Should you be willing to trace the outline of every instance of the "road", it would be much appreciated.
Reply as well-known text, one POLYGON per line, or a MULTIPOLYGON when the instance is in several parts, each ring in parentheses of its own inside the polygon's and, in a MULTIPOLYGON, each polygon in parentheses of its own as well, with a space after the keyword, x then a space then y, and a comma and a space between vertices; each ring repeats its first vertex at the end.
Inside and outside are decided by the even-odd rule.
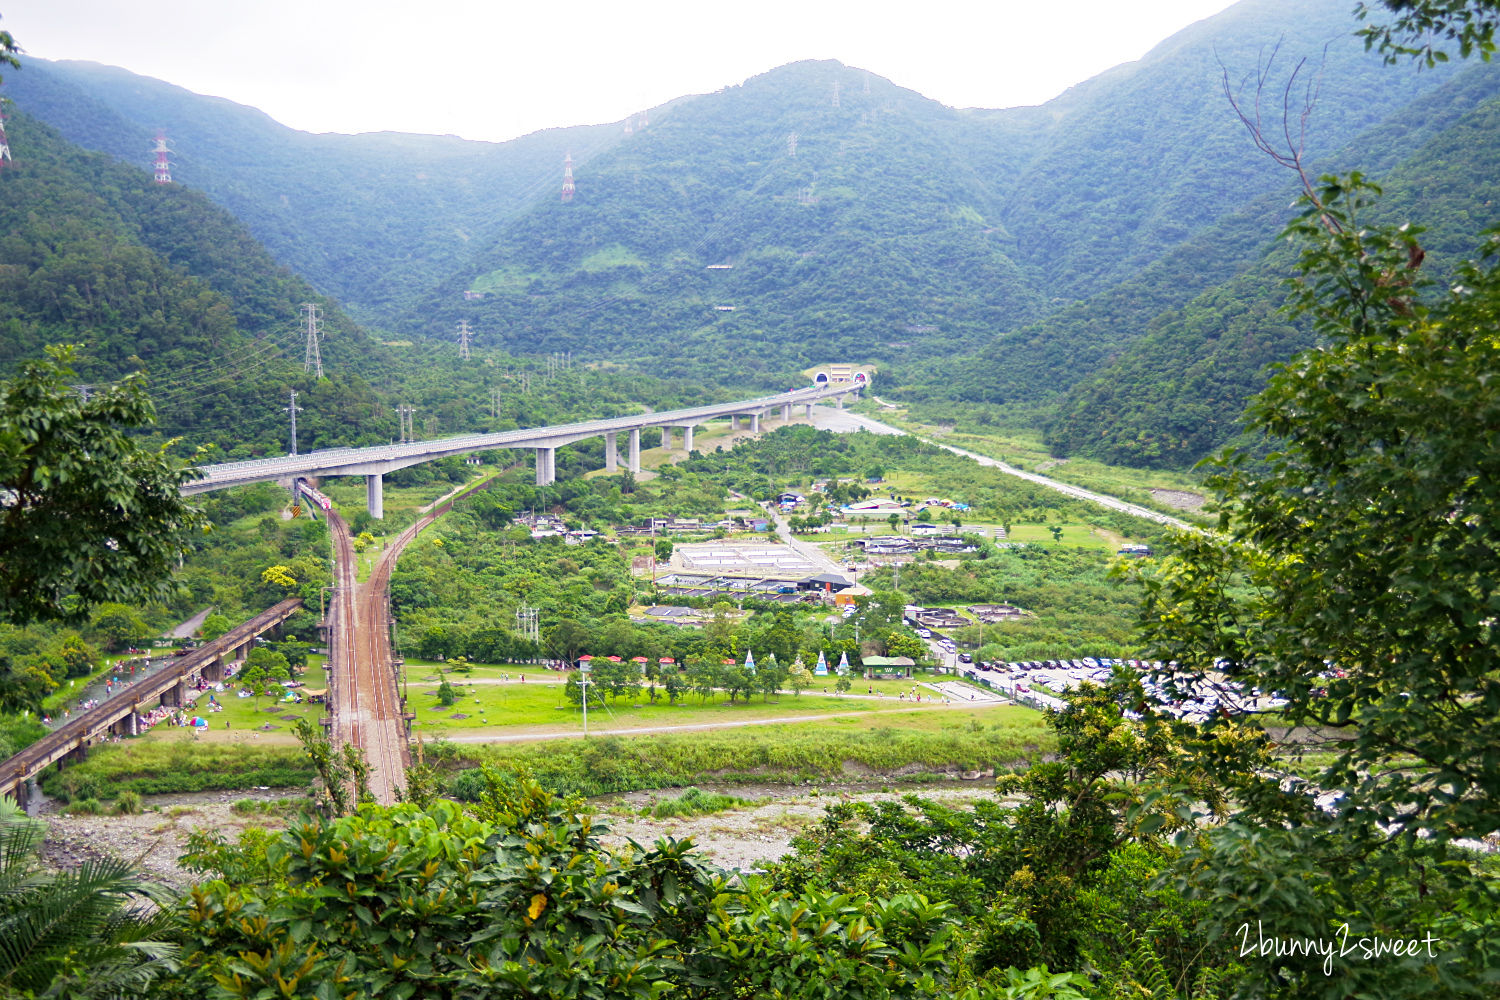
POLYGON ((1037 474, 1024 471, 999 460, 925 438, 855 413, 818 406, 813 408, 813 422, 816 427, 842 433, 848 433, 863 429, 878 434, 907 435, 955 454, 972 459, 983 466, 995 468, 1004 473, 1067 495, 1148 520, 1187 531, 1202 530, 1181 520, 1159 512, 1106 495, 1093 492, 1037 474))

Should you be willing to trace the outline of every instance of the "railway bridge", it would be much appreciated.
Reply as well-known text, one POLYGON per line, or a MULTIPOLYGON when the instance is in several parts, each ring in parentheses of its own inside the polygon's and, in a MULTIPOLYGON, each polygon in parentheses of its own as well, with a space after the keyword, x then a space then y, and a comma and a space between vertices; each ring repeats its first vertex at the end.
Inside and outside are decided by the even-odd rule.
POLYGON ((762 421, 777 414, 784 420, 791 418, 794 407, 802 406, 810 417, 813 404, 832 398, 841 408, 845 397, 858 394, 867 381, 823 382, 790 392, 734 402, 543 427, 360 448, 335 448, 258 460, 201 466, 201 478, 182 485, 183 494, 193 494, 260 482, 280 482, 290 487, 300 477, 363 475, 366 479, 368 511, 372 517, 383 518, 383 475, 433 459, 498 449, 535 449, 537 485, 555 482, 555 449, 586 439, 602 436, 605 443, 605 469, 614 473, 620 466, 619 437, 627 437, 625 463, 631 472, 640 472, 640 434, 644 428, 661 428, 663 448, 673 448, 673 430, 681 431, 682 449, 692 451, 695 426, 727 417, 734 428, 745 418, 751 431, 760 431, 762 421))
POLYGON ((22 789, 52 763, 69 758, 81 759, 90 745, 113 735, 138 735, 139 716, 152 708, 158 698, 161 705, 179 707, 186 703, 188 688, 200 678, 212 682, 223 678, 227 661, 244 661, 257 637, 286 620, 302 606, 301 598, 287 599, 183 656, 156 673, 124 685, 123 689, 93 708, 75 715, 56 727, 51 733, 0 765, 0 794, 21 801, 22 789))

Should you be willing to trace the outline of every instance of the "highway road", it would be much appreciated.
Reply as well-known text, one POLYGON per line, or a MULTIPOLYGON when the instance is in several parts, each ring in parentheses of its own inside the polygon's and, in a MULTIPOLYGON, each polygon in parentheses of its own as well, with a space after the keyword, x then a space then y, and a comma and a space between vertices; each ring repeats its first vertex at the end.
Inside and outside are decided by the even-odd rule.
POLYGON ((844 383, 821 387, 810 387, 748 400, 541 427, 360 448, 347 447, 200 467, 201 478, 183 484, 184 495, 236 485, 313 475, 371 474, 395 469, 439 457, 503 448, 553 447, 596 436, 646 428, 691 424, 733 415, 772 410, 782 406, 803 405, 860 391, 862 386, 844 383))
POLYGON ((963 449, 924 438, 864 416, 846 411, 831 410, 825 407, 815 407, 813 421, 815 426, 837 432, 851 432, 863 429, 880 434, 907 435, 955 454, 972 459, 983 466, 995 468, 1004 473, 1082 500, 1185 531, 1202 530, 1175 517, 1106 495, 1097 493, 1034 473, 1027 472, 1007 463, 963 449))

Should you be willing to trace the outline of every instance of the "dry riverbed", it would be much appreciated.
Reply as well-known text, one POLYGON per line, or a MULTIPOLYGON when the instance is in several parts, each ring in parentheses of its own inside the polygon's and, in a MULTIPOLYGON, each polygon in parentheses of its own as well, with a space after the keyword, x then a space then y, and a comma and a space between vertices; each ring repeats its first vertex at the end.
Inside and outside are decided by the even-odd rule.
MULTIPOLYGON (((608 822, 607 844, 622 845, 629 839, 648 846, 660 837, 690 838, 714 863, 727 868, 752 868, 789 852, 791 838, 821 818, 827 806, 843 801, 879 801, 914 794, 953 805, 992 795, 992 780, 872 788, 868 785, 787 786, 783 785, 727 786, 701 785, 702 789, 748 799, 752 804, 703 816, 656 819, 638 815, 658 800, 680 797, 681 788, 600 797, 590 802, 608 822)), ((190 833, 199 828, 215 831, 232 843, 248 826, 279 827, 286 822, 285 815, 237 812, 232 807, 237 800, 251 798, 272 801, 298 797, 297 789, 150 796, 142 813, 123 816, 67 816, 51 810, 43 813, 50 827, 42 857, 51 867, 72 868, 88 859, 115 855, 135 862, 157 880, 180 889, 192 883, 196 877, 178 864, 190 833)))

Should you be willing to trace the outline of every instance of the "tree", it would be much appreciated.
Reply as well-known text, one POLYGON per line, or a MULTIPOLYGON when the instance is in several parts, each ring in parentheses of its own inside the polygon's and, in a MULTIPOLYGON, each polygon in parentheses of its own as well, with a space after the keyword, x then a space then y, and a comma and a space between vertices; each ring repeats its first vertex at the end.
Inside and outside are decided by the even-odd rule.
POLYGON ((90 626, 95 633, 104 640, 105 648, 112 652, 118 652, 148 634, 150 630, 134 609, 121 604, 111 602, 100 605, 93 615, 90 626))
POLYGON ((658 561, 665 561, 670 559, 674 550, 673 542, 669 539, 662 538, 656 540, 653 546, 655 557, 658 561))
POLYGON ((453 705, 458 697, 458 692, 450 682, 445 679, 440 685, 437 691, 438 704, 442 707, 449 707, 453 705))
POLYGON ((72 348, 48 348, 48 359, 26 363, 14 379, 0 385, 0 617, 19 623, 39 619, 80 619, 95 605, 108 601, 137 604, 166 595, 172 568, 185 550, 187 534, 202 521, 200 512, 185 501, 178 488, 195 474, 163 449, 149 450, 127 432, 150 427, 155 415, 139 373, 96 391, 85 401, 73 388, 72 348))
POLYGON ((0 994, 7 996, 64 996, 77 999, 146 995, 154 979, 175 970, 178 948, 168 941, 171 894, 118 859, 88 860, 75 870, 55 873, 39 864, 36 855, 47 827, 27 817, 8 799, 0 799, 0 994))
POLYGON ((565 618, 559 620, 547 634, 545 639, 549 652, 556 658, 570 664, 574 663, 587 647, 593 636, 592 632, 574 619, 565 618))
POLYGON ((918 638, 900 630, 894 630, 887 634, 885 645, 888 655, 906 657, 911 659, 919 664, 929 653, 928 647, 918 638))
POLYGON ((453 802, 362 808, 356 815, 333 819, 301 818, 264 853, 285 860, 285 879, 256 884, 207 883, 179 908, 179 926, 191 949, 180 981, 168 985, 171 996, 564 997, 652 1000, 672 989, 686 996, 876 997, 911 1000, 950 994, 943 958, 953 928, 944 908, 912 895, 874 899, 821 891, 782 893, 753 878, 733 884, 684 841, 664 839, 647 848, 633 842, 613 849, 600 842, 608 828, 576 799, 562 800, 532 781, 486 770, 484 791, 468 816, 453 802))
POLYGON ((799 697, 802 692, 813 684, 813 676, 806 666, 798 659, 788 671, 788 685, 794 690, 794 694, 799 697))
MULTIPOLYGON (((1491 437, 1500 413, 1500 273, 1494 236, 1439 289, 1423 278, 1420 228, 1371 226, 1368 216, 1380 190, 1360 176, 1308 178, 1298 144, 1278 145, 1256 119, 1241 113, 1258 145, 1301 178, 1305 194, 1287 234, 1303 246, 1290 308, 1310 320, 1325 343, 1282 366, 1247 410, 1247 427, 1273 443, 1262 462, 1233 449, 1215 459, 1210 483, 1221 500, 1220 532, 1178 536, 1174 555, 1135 567, 1144 586, 1143 625, 1154 655, 1194 668, 1186 684, 1164 676, 1164 698, 1175 699, 1207 683, 1222 709, 1199 726, 1156 720, 1184 735, 1184 765, 1210 772, 1238 805, 1232 818, 1187 840, 1182 885, 1209 904, 1220 927, 1235 920, 1229 898, 1247 899, 1267 932, 1288 938, 1350 924, 1349 937, 1388 937, 1413 927, 1442 940, 1404 964, 1340 962, 1336 988, 1324 977, 1321 958, 1278 957, 1264 966, 1287 995, 1419 996, 1435 988, 1453 995, 1481 992, 1500 964, 1482 945, 1498 913, 1488 877, 1457 845, 1500 828, 1500 660, 1492 632, 1500 599, 1500 471, 1491 437), (1245 690, 1277 695, 1284 721, 1312 737, 1273 754, 1266 734, 1240 720, 1245 690)), ((1495 7, 1488 3, 1393 3, 1403 14, 1389 52, 1420 54, 1395 37, 1457 38, 1464 54, 1491 50, 1495 7)))
MULTIPOLYGON (((1379 6, 1399 15, 1393 24, 1375 24, 1361 29, 1357 34, 1365 40, 1366 48, 1378 49, 1390 64, 1404 56, 1418 60, 1430 67, 1449 60, 1447 52, 1438 46, 1439 39, 1458 43, 1460 56, 1466 58, 1476 54, 1487 62, 1495 50, 1494 38, 1500 14, 1500 5, 1493 0, 1379 0, 1379 6)), ((1361 2, 1356 9, 1357 18, 1367 20, 1374 11, 1372 4, 1361 2)))
POLYGON ((211 641, 223 635, 233 627, 232 621, 225 615, 216 612, 206 616, 199 630, 200 637, 206 641, 211 641))

